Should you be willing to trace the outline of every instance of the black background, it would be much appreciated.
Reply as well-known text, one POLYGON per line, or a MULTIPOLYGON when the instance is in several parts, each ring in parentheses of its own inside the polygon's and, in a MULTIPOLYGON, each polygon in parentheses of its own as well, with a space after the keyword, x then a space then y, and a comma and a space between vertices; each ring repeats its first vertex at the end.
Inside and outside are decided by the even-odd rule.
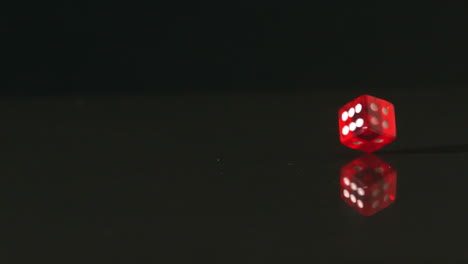
POLYGON ((219 91, 283 91, 324 89, 389 88, 436 87, 467 84, 467 19, 463 0, 420 4, 377 2, 358 3, 327 1, 314 1, 290 4, 285 3, 246 1, 226 3, 217 1, 209 2, 141 2, 137 3, 92 1, 64 1, 41 3, 17 3, 12 1, 3 4, 1 25, 4 47, 2 87, 4 93, 21 94, 107 93, 111 92, 140 93, 219 91))
POLYGON ((62 263, 341 263, 353 260, 376 263, 408 261, 412 263, 462 263, 468 259, 466 193, 468 169, 467 160, 467 20, 463 1, 416 4, 388 2, 352 2, 314 1, 299 3, 251 2, 146 2, 61 1, 25 3, 2 2, 0 27, 2 32, 1 125, 1 192, 3 252, 6 263, 21 263, 45 259, 62 263), (364 93, 390 100, 396 107, 398 136, 396 141, 376 154, 398 170, 398 195, 395 204, 371 217, 361 216, 339 199, 339 169, 359 156, 359 152, 347 149, 338 142, 336 112, 343 104, 364 93))

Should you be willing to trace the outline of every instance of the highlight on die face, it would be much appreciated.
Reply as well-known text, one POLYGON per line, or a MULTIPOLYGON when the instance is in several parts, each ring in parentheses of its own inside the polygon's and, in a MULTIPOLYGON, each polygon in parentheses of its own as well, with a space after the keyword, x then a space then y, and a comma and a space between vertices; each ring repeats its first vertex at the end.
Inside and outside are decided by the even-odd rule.
POLYGON ((389 144, 395 140, 396 136, 395 110, 393 104, 385 100, 369 95, 362 95, 349 102, 339 109, 338 114, 338 119, 340 139, 342 144, 350 148, 366 152, 373 152, 389 144))
POLYGON ((372 154, 366 154, 342 167, 340 175, 340 196, 343 201, 359 213, 365 216, 370 216, 386 208, 395 202, 396 198, 397 182, 397 171, 388 164, 372 154))

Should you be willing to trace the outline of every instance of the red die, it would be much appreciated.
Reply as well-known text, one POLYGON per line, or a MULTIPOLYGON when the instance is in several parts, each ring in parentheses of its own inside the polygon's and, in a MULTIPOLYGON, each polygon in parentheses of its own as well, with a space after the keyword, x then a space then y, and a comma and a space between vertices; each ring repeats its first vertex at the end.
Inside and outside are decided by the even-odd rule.
POLYGON ((395 201, 396 197, 396 190, 397 172, 391 166, 372 154, 367 154, 341 167, 340 188, 341 197, 347 204, 355 209, 362 215, 369 216, 387 207, 395 201))
POLYGON ((342 144, 351 148, 367 152, 373 152, 392 142, 396 137, 396 130, 394 106, 390 102, 368 95, 363 95, 342 106, 338 113, 340 140, 342 144))

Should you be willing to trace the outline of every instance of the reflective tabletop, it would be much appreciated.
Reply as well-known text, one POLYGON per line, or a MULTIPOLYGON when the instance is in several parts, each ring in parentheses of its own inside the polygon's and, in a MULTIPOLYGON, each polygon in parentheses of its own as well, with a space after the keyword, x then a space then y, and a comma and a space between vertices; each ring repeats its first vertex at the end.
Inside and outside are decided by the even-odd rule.
POLYGON ((407 260, 413 263, 461 263, 468 259, 467 228, 467 210, 468 162, 466 103, 458 89, 447 93, 396 90, 375 91, 374 95, 384 98, 395 104, 398 135, 396 141, 371 155, 347 148, 339 143, 337 111, 344 103, 361 94, 355 92, 287 93, 260 92, 187 94, 134 97, 6 97, 0 103, 2 127, 0 131, 2 163, 0 170, 2 236, 6 258, 19 260, 47 257, 67 263, 85 261, 90 258, 109 263, 138 263, 149 259, 154 261, 165 259, 165 263, 277 263, 324 263, 357 260, 378 263, 407 260))

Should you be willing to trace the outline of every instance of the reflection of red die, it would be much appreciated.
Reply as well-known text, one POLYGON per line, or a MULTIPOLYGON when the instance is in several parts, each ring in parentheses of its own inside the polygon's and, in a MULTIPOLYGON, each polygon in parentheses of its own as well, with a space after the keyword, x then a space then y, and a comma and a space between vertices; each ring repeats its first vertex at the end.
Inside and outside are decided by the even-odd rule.
POLYGON ((397 172, 388 164, 372 154, 366 154, 342 167, 340 180, 341 192, 341 197, 347 204, 355 209, 363 215, 368 216, 372 215, 381 210, 387 207, 395 201, 396 197, 396 188, 397 172))
POLYGON ((340 139, 341 143, 348 147, 366 152, 373 152, 392 142, 396 137, 395 113, 393 104, 387 101, 368 95, 363 95, 342 106, 338 113, 340 139))

